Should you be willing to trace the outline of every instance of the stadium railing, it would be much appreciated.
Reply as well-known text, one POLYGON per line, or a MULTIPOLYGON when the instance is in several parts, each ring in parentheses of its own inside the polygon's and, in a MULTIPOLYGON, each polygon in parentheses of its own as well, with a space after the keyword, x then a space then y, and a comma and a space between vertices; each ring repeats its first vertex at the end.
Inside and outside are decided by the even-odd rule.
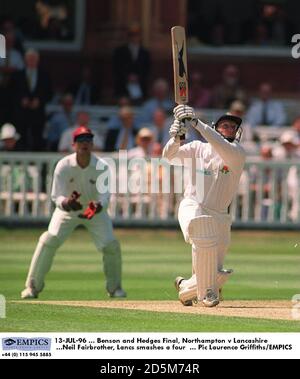
MULTIPOLYGON (((238 192, 231 206, 231 211, 235 227, 244 228, 270 228, 295 229, 299 227, 300 215, 300 193, 299 189, 300 165, 299 161, 262 161, 257 158, 249 158, 247 162, 240 183, 238 192)), ((54 153, 0 153, 0 224, 5 225, 45 223, 49 221, 54 207, 51 201, 50 196, 52 177, 55 165, 62 155, 54 153)), ((109 211, 116 226, 148 226, 167 227, 178 226, 177 211, 183 194, 171 192, 172 193, 112 194, 109 211)))

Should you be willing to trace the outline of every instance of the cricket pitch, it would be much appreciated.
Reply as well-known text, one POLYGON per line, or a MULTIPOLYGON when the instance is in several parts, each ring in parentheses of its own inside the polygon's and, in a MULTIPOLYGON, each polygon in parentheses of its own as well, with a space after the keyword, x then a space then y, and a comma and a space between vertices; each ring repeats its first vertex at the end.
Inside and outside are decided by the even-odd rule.
POLYGON ((179 301, 149 301, 133 300, 89 301, 45 301, 34 300, 30 301, 22 301, 22 303, 35 304, 57 305, 75 307, 102 308, 119 309, 146 311, 150 312, 195 314, 202 315, 233 317, 239 317, 263 319, 295 321, 292 316, 292 304, 290 301, 278 300, 266 301, 268 300, 245 300, 225 301, 215 308, 206 308, 199 305, 188 307, 183 306, 179 301))

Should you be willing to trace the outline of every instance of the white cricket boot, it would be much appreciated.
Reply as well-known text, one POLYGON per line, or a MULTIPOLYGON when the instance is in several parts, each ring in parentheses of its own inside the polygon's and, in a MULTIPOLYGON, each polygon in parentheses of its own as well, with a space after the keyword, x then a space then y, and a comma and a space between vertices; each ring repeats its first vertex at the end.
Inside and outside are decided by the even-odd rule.
POLYGON ((181 285, 184 280, 185 282, 185 279, 184 278, 179 276, 179 277, 176 278, 174 284, 177 291, 179 295, 179 299, 181 303, 185 306, 192 306, 194 301, 197 302, 197 297, 193 298, 195 299, 190 299, 190 290, 187 288, 181 288, 181 285), (188 298, 188 299, 186 298, 187 296, 188 298))
POLYGON ((206 307, 214 307, 218 305, 219 303, 219 299, 217 295, 212 289, 208 289, 206 293, 206 295, 204 299, 202 300, 202 304, 206 307))
MULTIPOLYGON (((177 291, 179 295, 179 299, 183 305, 188 306, 198 303, 197 296, 197 287, 196 278, 194 274, 190 279, 186 279, 180 276, 175 279, 174 284, 177 291)), ((219 293, 219 300, 220 302, 224 300, 222 288, 233 273, 233 269, 223 269, 217 272, 217 285, 219 293)))
POLYGON ((182 282, 183 281, 186 279, 180 276, 179 276, 177 277, 176 278, 174 282, 175 287, 177 292, 181 291, 180 290, 180 286, 182 282))
POLYGON ((34 288, 28 287, 24 289, 21 293, 21 299, 31 299, 38 298, 38 293, 34 288))

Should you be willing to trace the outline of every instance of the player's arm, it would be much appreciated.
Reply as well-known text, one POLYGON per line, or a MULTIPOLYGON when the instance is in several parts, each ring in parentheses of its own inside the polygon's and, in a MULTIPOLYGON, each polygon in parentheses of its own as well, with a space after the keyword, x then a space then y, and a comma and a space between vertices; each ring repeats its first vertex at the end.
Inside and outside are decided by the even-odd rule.
POLYGON ((185 158, 190 158, 192 155, 192 143, 186 144, 180 147, 180 137, 186 133, 186 128, 184 124, 177 120, 176 119, 172 125, 171 125, 169 133, 171 138, 166 145, 163 150, 162 156, 170 161, 174 160, 179 161, 175 164, 183 164, 185 158))
POLYGON ((226 164, 228 164, 232 169, 239 168, 244 165, 245 159, 245 154, 243 149, 239 145, 234 142, 231 143, 222 137, 217 131, 213 129, 208 125, 199 120, 198 119, 196 123, 192 122, 193 127, 199 132, 200 132, 205 139, 210 143, 226 164))
POLYGON ((56 165, 56 167, 53 176, 53 181, 52 185, 51 198, 55 205, 62 210, 64 210, 62 205, 65 200, 67 199, 66 192, 66 183, 64 177, 64 170, 60 162, 56 165))
POLYGON ((186 106, 186 111, 181 111, 177 112, 176 107, 174 110, 175 117, 184 118, 189 118, 191 121, 191 125, 210 143, 226 164, 230 166, 233 170, 235 169, 240 170, 241 167, 243 167, 245 160, 245 153, 243 149, 235 142, 231 143, 225 139, 215 130, 208 125, 204 123, 196 118, 194 113, 193 108, 186 106))
POLYGON ((51 195, 52 200, 59 209, 69 212, 72 211, 77 211, 82 209, 82 206, 78 200, 81 195, 75 191, 71 194, 67 195, 66 183, 67 177, 65 168, 62 164, 58 163, 55 169, 53 177, 53 181, 51 195))

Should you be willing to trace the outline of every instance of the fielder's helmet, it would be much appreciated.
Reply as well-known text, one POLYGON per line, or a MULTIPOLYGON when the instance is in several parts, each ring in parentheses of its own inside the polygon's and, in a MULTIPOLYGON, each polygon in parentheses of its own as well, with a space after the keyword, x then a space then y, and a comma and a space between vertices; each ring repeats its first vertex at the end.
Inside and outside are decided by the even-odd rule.
POLYGON ((237 126, 236 136, 235 139, 227 138, 225 138, 222 134, 222 136, 230 142, 232 142, 235 140, 236 140, 240 141, 242 133, 241 124, 242 124, 242 120, 241 118, 230 113, 226 113, 220 117, 219 118, 214 124, 213 122, 213 128, 217 131, 218 124, 223 121, 227 120, 235 122, 237 126))

